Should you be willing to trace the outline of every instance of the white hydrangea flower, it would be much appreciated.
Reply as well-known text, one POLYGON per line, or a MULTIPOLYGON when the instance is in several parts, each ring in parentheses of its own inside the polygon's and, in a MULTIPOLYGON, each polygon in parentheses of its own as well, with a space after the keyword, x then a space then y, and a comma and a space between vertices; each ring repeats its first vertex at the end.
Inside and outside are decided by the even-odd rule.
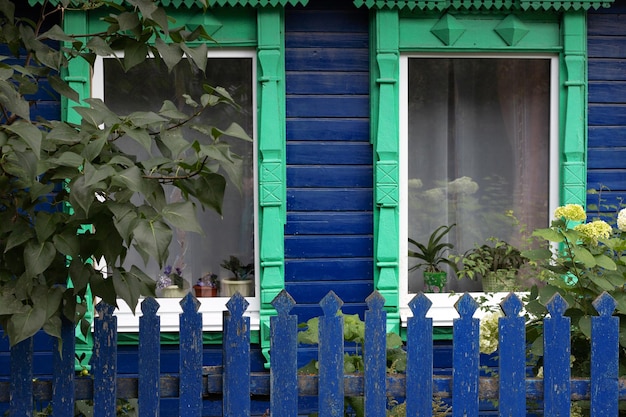
POLYGON ((619 211, 617 219, 617 226, 620 231, 626 231, 626 208, 624 208, 619 211))

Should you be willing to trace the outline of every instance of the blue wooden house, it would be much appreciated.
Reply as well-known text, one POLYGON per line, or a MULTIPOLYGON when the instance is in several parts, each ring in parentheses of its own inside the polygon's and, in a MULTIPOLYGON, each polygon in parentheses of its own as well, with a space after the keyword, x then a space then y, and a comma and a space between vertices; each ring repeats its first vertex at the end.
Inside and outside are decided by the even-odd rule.
MULTIPOLYGON (((318 303, 331 289, 344 301, 344 313, 363 313, 367 296, 375 289, 385 296, 389 330, 404 332, 410 299, 424 284, 408 272, 407 237, 425 240, 437 226, 457 224, 452 240, 461 249, 492 236, 514 239, 505 212, 511 209, 525 225, 546 225, 555 206, 567 203, 598 204, 598 194, 587 195, 588 188, 602 189, 602 204, 620 204, 626 193, 626 1, 550 0, 210 0, 208 12, 202 14, 195 0, 161 0, 180 24, 203 25, 216 42, 207 44, 210 67, 216 68, 207 81, 231 87, 245 110, 234 116, 254 137, 254 144, 239 150, 249 165, 247 188, 236 194, 223 219, 206 218, 206 230, 236 230, 232 238, 183 236, 191 243, 184 254, 190 283, 209 271, 221 274, 219 263, 233 253, 256 265, 253 289, 248 297, 254 339, 253 368, 262 369, 269 358, 269 318, 275 313, 269 302, 284 288, 295 298, 300 322, 321 314, 318 303)), ((92 69, 81 62, 71 67, 66 79, 83 98, 97 96, 116 109, 163 100, 165 77, 140 67, 133 75, 118 74, 104 58, 92 69)), ((207 366, 221 364, 221 325, 226 297, 201 297, 207 366)), ((178 298, 161 298, 163 373, 177 372, 178 298)), ((137 374, 137 318, 122 307, 117 315, 120 328, 120 371, 137 374)), ((433 314, 443 352, 454 314, 448 294, 433 294, 433 314)), ((85 34, 98 29, 104 10, 66 12, 66 30, 85 34)), ((35 103, 37 111, 71 121, 80 120, 71 104, 41 99, 35 103)), ((480 282, 448 282, 446 291, 481 291, 480 282)), ((8 370, 8 342, 0 339, 0 369, 8 370)), ((48 357, 35 358, 41 375, 50 374, 48 357)), ((194 74, 181 70, 173 84, 194 79, 194 74)), ((442 354, 437 367, 446 368, 449 358, 442 354)), ((36 343, 44 347, 50 342, 41 334, 36 343)))

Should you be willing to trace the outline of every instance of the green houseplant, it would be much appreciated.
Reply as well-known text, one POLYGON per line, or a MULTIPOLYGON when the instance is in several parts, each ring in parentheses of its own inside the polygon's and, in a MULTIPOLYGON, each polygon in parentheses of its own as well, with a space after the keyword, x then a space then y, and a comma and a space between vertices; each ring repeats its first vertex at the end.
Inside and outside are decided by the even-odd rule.
POLYGON ((521 254, 520 250, 503 240, 492 238, 492 244, 484 244, 468 250, 461 256, 455 258, 455 261, 460 262, 460 267, 457 274, 459 278, 466 278, 475 279, 482 278, 483 290, 487 292, 504 291, 509 291, 518 289, 517 278, 517 271, 529 262, 527 258, 521 254))
POLYGON ((244 296, 251 296, 253 292, 252 286, 254 275, 254 262, 245 264, 236 256, 230 255, 228 259, 222 261, 220 265, 223 269, 227 270, 230 274, 228 278, 222 278, 221 285, 222 291, 221 295, 230 297, 237 291, 244 296))
POLYGON ((442 242, 443 239, 456 224, 453 224, 449 226, 443 225, 434 230, 431 234, 426 245, 408 237, 409 244, 414 246, 416 249, 408 249, 408 257, 417 259, 418 263, 409 268, 409 272, 419 269, 423 267, 423 271, 425 290, 429 292, 442 292, 447 282, 447 272, 442 270, 442 266, 447 265, 456 271, 456 265, 449 257, 447 252, 453 249, 454 245, 448 242, 442 242))
POLYGON ((216 297, 218 293, 219 289, 219 282, 217 274, 211 273, 205 273, 202 277, 198 279, 196 283, 193 287, 196 297, 216 297))

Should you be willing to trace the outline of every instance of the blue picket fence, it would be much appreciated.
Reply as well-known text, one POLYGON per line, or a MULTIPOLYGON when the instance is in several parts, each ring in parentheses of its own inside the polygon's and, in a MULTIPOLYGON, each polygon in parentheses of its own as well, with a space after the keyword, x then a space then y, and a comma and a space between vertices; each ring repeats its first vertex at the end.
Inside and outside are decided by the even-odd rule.
POLYGON ((365 316, 364 373, 343 375, 343 317, 337 314, 343 303, 332 291, 319 303, 324 313, 320 318, 319 373, 315 375, 297 375, 297 317, 289 313, 296 304, 285 290, 272 302, 278 314, 271 318, 271 366, 269 372, 250 373, 250 319, 244 315, 248 303, 238 293, 229 300, 224 318, 223 367, 202 367, 202 316, 198 312, 199 302, 190 294, 181 301, 183 311, 180 317, 180 373, 176 376, 159 374, 160 349, 158 303, 150 298, 143 301, 141 308, 139 343, 139 376, 130 378, 117 375, 117 330, 113 307, 102 303, 98 305, 94 329, 94 351, 91 377, 76 377, 74 369, 74 330, 71 323, 64 323, 62 344, 56 347, 53 381, 33 381, 33 340, 22 341, 11 349, 11 383, 0 382, 0 403, 9 390, 10 417, 33 416, 33 398, 52 401, 53 416, 74 416, 74 399, 93 398, 95 417, 115 417, 116 398, 138 398, 139 416, 158 417, 160 396, 180 397, 179 417, 201 417, 203 397, 221 395, 223 415, 231 417, 250 417, 252 396, 270 396, 270 415, 278 417, 298 416, 298 398, 318 397, 319 417, 343 417, 345 396, 364 396, 365 416, 385 417, 389 398, 406 398, 406 416, 431 416, 433 395, 450 398, 453 416, 478 417, 480 399, 498 399, 500 416, 525 416, 527 400, 542 403, 544 416, 569 416, 571 399, 590 400, 592 416, 618 416, 618 401, 626 398, 626 381, 618 379, 618 341, 619 319, 612 316, 617 303, 606 293, 594 302, 599 315, 592 318, 592 352, 591 379, 570 379, 570 320, 564 314, 568 304, 557 294, 548 305, 550 316, 544 320, 544 379, 527 377, 523 304, 517 296, 509 294, 500 305, 505 315, 499 321, 499 362, 498 377, 479 376, 479 320, 473 317, 478 305, 470 295, 464 294, 455 305, 460 316, 453 323, 453 372, 451 376, 433 376, 433 320, 426 317, 432 303, 421 293, 409 303, 414 317, 408 318, 407 339, 407 372, 402 374, 388 374, 386 366, 386 315, 383 298, 376 292, 368 297, 365 316))

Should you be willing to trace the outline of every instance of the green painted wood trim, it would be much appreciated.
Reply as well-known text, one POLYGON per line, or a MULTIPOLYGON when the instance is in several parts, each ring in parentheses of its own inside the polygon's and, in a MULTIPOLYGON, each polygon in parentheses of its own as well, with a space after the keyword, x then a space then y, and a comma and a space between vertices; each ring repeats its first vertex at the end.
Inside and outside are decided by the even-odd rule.
MULTIPOLYGON (((205 7, 205 2, 209 7, 230 6, 270 7, 292 5, 292 6, 301 5, 306 6, 309 0, 203 0, 158 0, 157 3, 164 7, 181 8, 196 9, 205 7)), ((31 6, 43 4, 46 0, 28 0, 28 1, 31 6)), ((61 3, 60 0, 47 0, 51 5, 57 5, 61 3)), ((71 1, 69 5, 81 5, 85 2, 79 1, 71 1)), ((120 4, 125 0, 115 0, 115 3, 120 4)))
MULTIPOLYGON (((371 87, 371 125, 375 172, 374 247, 376 264, 374 274, 375 288, 384 295, 391 312, 400 307, 398 301, 401 290, 398 286, 398 236, 399 214, 397 203, 398 179, 393 176, 391 168, 399 166, 397 147, 399 140, 398 114, 399 90, 397 79, 397 58, 401 52, 450 53, 539 53, 558 54, 560 63, 559 93, 560 197, 561 203, 585 203, 586 186, 587 106, 587 88, 586 13, 581 10, 562 13, 547 12, 483 13, 447 13, 435 12, 423 13, 400 11, 395 7, 375 10, 371 26, 372 39, 370 59, 371 87), (396 250, 395 255, 390 253, 390 248, 396 250)), ((390 320, 387 327, 392 328, 400 326, 390 320)))
POLYGON ((269 367, 270 327, 270 317, 276 313, 270 303, 284 287, 284 227, 286 216, 286 171, 285 148, 286 144, 285 121, 285 80, 283 28, 284 24, 283 9, 258 9, 258 60, 259 75, 258 79, 259 115, 258 120, 259 156, 259 202, 261 289, 260 334, 262 350, 269 367))
POLYGON ((375 184, 374 230, 375 236, 374 254, 375 264, 374 278, 375 288, 385 299, 385 306, 387 310, 388 331, 397 331, 399 320, 399 149, 399 111, 398 107, 399 85, 399 25, 398 12, 394 10, 380 10, 374 14, 374 46, 371 54, 372 104, 371 122, 372 142, 374 146, 375 184))
POLYGON ((615 0, 587 1, 576 1, 564 0, 560 1, 542 0, 485 0, 478 2, 471 0, 354 0, 355 6, 381 10, 386 9, 411 10, 420 10, 424 11, 433 10, 443 11, 444 10, 479 10, 483 11, 488 10, 545 10, 560 11, 597 9, 601 7, 609 7, 615 0))

